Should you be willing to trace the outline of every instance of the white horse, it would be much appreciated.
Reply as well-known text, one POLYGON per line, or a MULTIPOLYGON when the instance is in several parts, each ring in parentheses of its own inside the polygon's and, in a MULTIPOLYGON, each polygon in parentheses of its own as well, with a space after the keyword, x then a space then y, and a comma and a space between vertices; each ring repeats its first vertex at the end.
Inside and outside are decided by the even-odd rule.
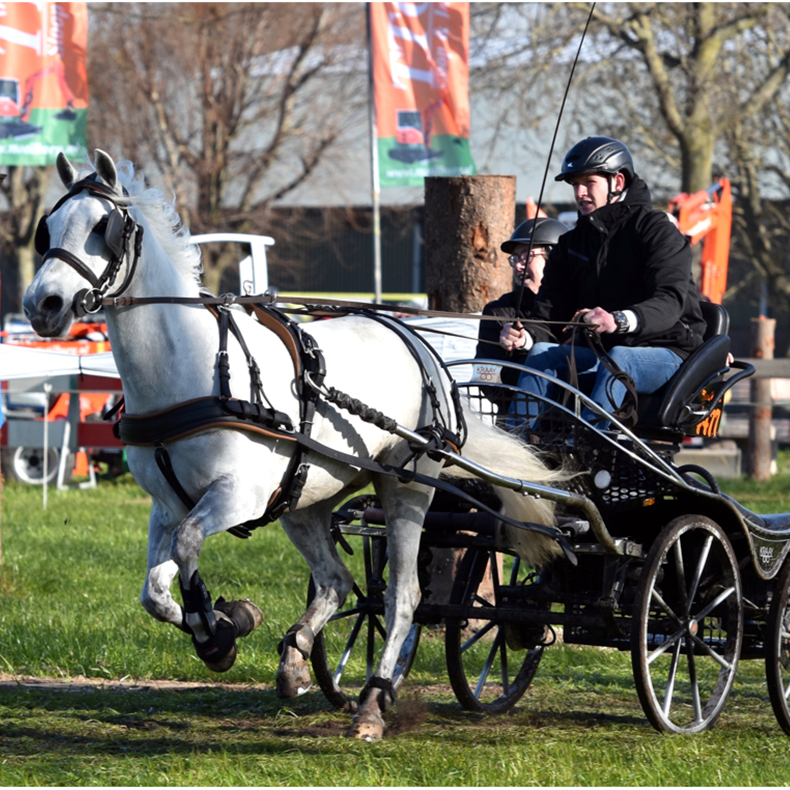
MULTIPOLYGON (((190 633, 198 653, 212 669, 228 669, 235 656, 235 636, 246 635, 260 621, 258 608, 244 602, 213 604, 198 572, 198 557, 205 538, 261 517, 280 482, 296 446, 287 436, 267 435, 236 427, 211 427, 165 442, 177 481, 195 505, 189 509, 155 462, 155 448, 150 444, 128 445, 128 468, 151 499, 147 573, 140 600, 150 615, 190 633), (178 574, 184 609, 173 599, 170 588, 178 574)), ((80 308, 95 309, 114 282, 112 260, 125 297, 199 297, 200 253, 160 192, 146 188, 127 161, 116 166, 108 154, 96 150, 95 173, 79 173, 61 153, 57 170, 69 193, 44 221, 38 236, 49 253, 24 298, 24 308, 36 331, 45 337, 66 334, 80 308), (135 240, 140 260, 133 266, 135 240), (120 242, 126 227, 127 248, 120 242)), ((391 698, 391 677, 420 596, 416 562, 422 525, 434 488, 310 453, 308 478, 294 511, 281 515, 282 526, 308 563, 317 589, 311 605, 284 639, 276 684, 279 697, 295 696, 311 686, 307 660, 313 639, 350 592, 353 580, 336 552, 329 528, 332 510, 353 492, 372 482, 386 515, 391 583, 386 594, 386 642, 373 680, 366 689, 348 735, 369 740, 383 736, 382 711, 391 698)), ((202 305, 152 302, 105 308, 112 351, 121 377, 127 415, 151 415, 195 398, 220 395, 217 319, 202 305)), ((334 387, 371 406, 410 430, 430 424, 434 414, 418 363, 398 334, 376 321, 358 315, 308 325, 326 360, 326 387, 334 387)), ((340 452, 400 468, 413 453, 404 439, 360 419, 321 398, 318 402, 311 438, 340 452)), ((293 360, 279 337, 238 307, 231 310, 252 354, 260 364, 266 399, 299 428, 299 396, 293 360)), ((502 431, 485 425, 466 409, 467 436, 463 455, 496 474, 542 484, 556 479, 527 446, 502 431)), ((523 522, 553 524, 551 504, 504 488, 500 492, 507 514, 523 522)), ((249 399, 252 385, 247 360, 238 341, 232 336, 227 347, 233 398, 249 399)), ((557 553, 557 543, 546 535, 527 533, 531 563, 538 564, 557 553)), ((447 395, 448 383, 438 367, 432 374, 451 430, 460 431, 447 395)), ((408 468, 429 476, 439 476, 443 461, 421 453, 408 468)))

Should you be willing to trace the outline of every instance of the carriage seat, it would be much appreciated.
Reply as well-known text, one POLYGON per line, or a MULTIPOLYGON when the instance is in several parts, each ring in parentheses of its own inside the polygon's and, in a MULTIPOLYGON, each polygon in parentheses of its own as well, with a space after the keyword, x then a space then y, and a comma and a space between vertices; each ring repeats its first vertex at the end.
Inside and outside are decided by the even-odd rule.
POLYGON ((717 401, 723 395, 724 375, 730 369, 727 360, 730 351, 729 316, 725 308, 717 304, 701 301, 700 306, 707 325, 702 344, 685 360, 672 378, 656 392, 650 395, 640 394, 638 407, 639 417, 635 430, 637 434, 646 438, 659 438, 661 434, 694 434, 693 428, 701 419, 694 419, 686 407, 695 402, 697 411, 712 398, 717 401))

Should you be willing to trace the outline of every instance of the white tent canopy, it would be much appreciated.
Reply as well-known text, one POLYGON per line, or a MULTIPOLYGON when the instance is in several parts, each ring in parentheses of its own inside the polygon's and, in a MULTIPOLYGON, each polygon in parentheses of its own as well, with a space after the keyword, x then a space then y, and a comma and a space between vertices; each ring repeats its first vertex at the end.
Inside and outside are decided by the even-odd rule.
POLYGON ((111 352, 86 355, 78 355, 8 344, 0 344, 0 381, 25 383, 20 387, 11 386, 10 389, 30 389, 32 381, 38 382, 52 377, 84 374, 112 378, 120 378, 111 352))

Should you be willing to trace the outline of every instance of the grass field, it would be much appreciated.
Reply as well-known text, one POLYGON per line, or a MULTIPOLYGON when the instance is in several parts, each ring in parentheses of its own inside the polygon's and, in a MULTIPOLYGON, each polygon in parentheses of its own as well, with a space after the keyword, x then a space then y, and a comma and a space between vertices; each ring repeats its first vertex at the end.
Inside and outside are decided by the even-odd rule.
MULTIPOLYGON (((318 689, 289 703, 275 699, 276 642, 303 610, 308 577, 306 566, 277 527, 258 530, 248 542, 223 534, 208 541, 201 556, 201 572, 214 596, 251 597, 265 612, 265 624, 241 643, 236 666, 223 676, 212 675, 194 655, 188 636, 150 619, 137 601, 145 572, 148 500, 132 480, 103 481, 95 491, 50 492, 48 510, 42 511, 40 489, 8 484, 2 494, 2 566, 0 570, 0 771, 0 785, 375 786, 678 785, 765 786, 790 784, 786 739, 772 717, 761 662, 743 662, 726 709, 713 730, 697 736, 661 736, 647 724, 635 693, 628 653, 560 645, 548 649, 528 694, 509 716, 487 717, 462 711, 448 686, 440 632, 425 634, 398 706, 389 714, 390 732, 383 742, 366 744, 342 738, 349 719, 329 707, 318 689), (56 686, 22 682, 25 677, 62 679, 56 686), (185 684, 152 688, 161 678, 185 684)), ((726 488, 747 506, 762 512, 790 511, 790 475, 784 473, 765 485, 733 480, 726 488)))

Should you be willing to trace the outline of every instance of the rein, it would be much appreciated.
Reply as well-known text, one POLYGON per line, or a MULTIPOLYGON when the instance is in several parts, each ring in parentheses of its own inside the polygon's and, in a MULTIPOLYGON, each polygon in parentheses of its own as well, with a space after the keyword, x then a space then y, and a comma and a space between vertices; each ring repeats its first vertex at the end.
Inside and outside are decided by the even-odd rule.
MULTIPOLYGON (((472 320, 502 322, 502 317, 490 316, 468 313, 437 311, 411 307, 323 298, 317 299, 278 294, 266 290, 265 294, 241 296, 233 294, 225 294, 217 296, 177 297, 162 296, 144 297, 109 297, 102 299, 101 304, 105 306, 120 307, 160 304, 229 306, 234 305, 272 305, 276 303, 300 305, 310 309, 304 311, 286 310, 294 313, 336 317, 343 313, 343 309, 391 313, 395 312, 412 316, 467 319, 472 320)), ((521 322, 549 325, 588 327, 595 326, 579 321, 557 321, 522 318, 521 322)), ((424 329, 428 331, 450 334, 442 331, 424 329)), ((422 327, 415 327, 419 331, 423 331, 422 327)))

